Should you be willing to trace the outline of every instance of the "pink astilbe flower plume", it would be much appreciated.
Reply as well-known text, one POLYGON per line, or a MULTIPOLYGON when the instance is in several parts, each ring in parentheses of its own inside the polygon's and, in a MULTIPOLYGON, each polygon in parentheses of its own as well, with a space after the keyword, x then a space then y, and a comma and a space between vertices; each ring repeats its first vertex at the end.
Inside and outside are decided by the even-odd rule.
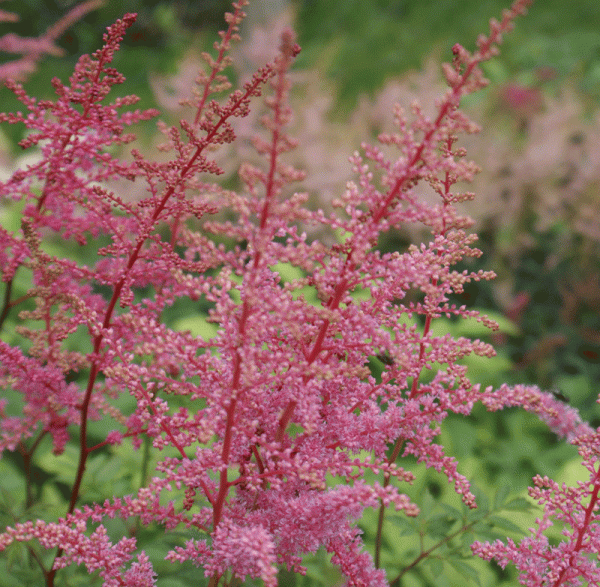
MULTIPOLYGON (((76 434, 78 459, 65 516, 55 522, 20 520, 0 533, 0 549, 35 539, 44 549, 57 549, 52 564, 34 556, 49 587, 68 565, 82 565, 109 586, 150 586, 157 573, 136 532, 139 524, 162 527, 172 542, 165 559, 175 566, 189 562, 200 568, 210 587, 256 578, 275 587, 280 566, 305 574, 304 556, 324 547, 350 585, 376 587, 388 584, 378 560, 384 513, 389 507, 413 517, 420 511, 402 491, 415 477, 395 462, 409 454, 446 477, 469 508, 477 505, 468 480, 437 440, 443 420, 451 412, 468 415, 477 401, 492 410, 518 404, 539 414, 555 431, 583 447, 591 472, 596 439, 576 415, 534 388, 481 389, 472 383, 461 360, 468 355, 493 356, 493 348, 483 341, 434 335, 431 324, 439 317, 464 317, 497 329, 490 318, 451 302, 468 282, 491 279, 494 272, 452 269, 461 260, 480 256, 470 218, 461 215, 456 206, 474 195, 453 190, 459 181, 469 181, 478 170, 458 144, 460 135, 478 130, 458 108, 462 97, 486 86, 479 64, 495 55, 497 44, 529 2, 517 0, 471 54, 456 44, 453 63, 443 67, 449 86, 430 117, 413 103, 411 120, 397 105, 395 132, 381 135, 378 146, 366 144, 349 158, 356 177, 336 199, 332 214, 307 209, 307 194, 293 190, 305 175, 285 161, 297 142, 290 136, 289 69, 300 50, 290 29, 283 32, 277 57, 222 100, 229 86, 225 73, 247 2, 238 0, 205 66, 187 103, 195 111, 177 127, 158 125, 165 137, 159 162, 134 149, 130 160, 119 159, 114 152, 136 138, 124 128, 158 113, 133 109, 135 95, 108 101, 111 88, 126 81, 110 64, 135 16, 129 13, 108 29, 102 50, 80 59, 68 84, 53 79, 56 101, 38 101, 12 80, 8 85, 29 112, 0 115, 0 121, 24 124, 31 132, 20 146, 39 149, 40 159, 0 184, 0 196, 25 202, 20 230, 0 229, 0 260, 7 289, 0 326, 14 307, 31 302, 18 316, 19 347, 0 342, 0 383, 24 408, 21 416, 11 415, 9 400, 0 403, 0 449, 19 450, 27 464, 43 438, 50 436, 58 455, 76 434), (108 495, 100 504, 87 499, 83 488, 93 452, 118 443, 157 452, 154 468, 129 495, 108 495), (236 142, 236 121, 255 109, 265 91, 263 129, 252 144, 264 163, 241 165, 237 192, 212 183, 222 172, 212 153, 223 145, 236 142), (427 226, 432 239, 402 252, 381 253, 376 246, 386 232, 408 222, 427 226), (366 552, 357 523, 367 507, 380 510, 374 558, 366 552), (43 245, 53 237, 90 251, 85 264, 55 255, 43 245), (197 336, 169 318, 183 302, 196 309, 205 336, 197 336), (434 206, 418 200, 413 188, 423 181, 440 197, 434 206), (13 299, 10 287, 25 273, 32 278, 25 296, 13 299), (308 226, 336 235, 333 246, 307 237, 308 226), (132 529, 126 537, 111 538, 112 518, 119 518, 132 529), (89 430, 93 419, 103 422, 106 434, 98 444, 89 430), (88 348, 68 346, 84 331, 88 348), (146 188, 142 195, 128 193, 131 181, 146 188)), ((573 522, 569 564, 592 577, 582 557, 595 516, 595 505, 578 513, 549 481, 539 480, 535 495, 573 522)), ((487 547, 482 556, 500 556, 500 547, 487 547)), ((568 493, 572 504, 584 495, 568 493)), ((559 568, 556 581, 568 574, 559 568)))
MULTIPOLYGON (((506 544, 499 540, 491 544, 476 542, 472 545, 473 552, 486 560, 494 559, 504 568, 510 563, 514 564, 520 572, 520 582, 529 587, 554 587, 583 585, 600 585, 600 569, 597 564, 600 553, 600 505, 598 501, 600 490, 600 429, 594 431, 578 417, 574 410, 555 400, 551 394, 528 388, 520 399, 519 404, 539 414, 560 436, 564 436, 573 444, 577 446, 583 465, 589 472, 589 480, 579 481, 576 487, 562 486, 546 476, 537 475, 533 480, 535 485, 529 489, 529 495, 543 507, 543 515, 536 519, 536 527, 530 529, 531 536, 523 539, 518 543, 508 538, 506 544), (563 540, 557 545, 551 544, 544 533, 556 523, 562 528, 563 540)), ((510 397, 502 401, 507 405, 516 405, 514 392, 506 388, 502 390, 510 397)), ((517 385, 514 391, 521 391, 517 385)))

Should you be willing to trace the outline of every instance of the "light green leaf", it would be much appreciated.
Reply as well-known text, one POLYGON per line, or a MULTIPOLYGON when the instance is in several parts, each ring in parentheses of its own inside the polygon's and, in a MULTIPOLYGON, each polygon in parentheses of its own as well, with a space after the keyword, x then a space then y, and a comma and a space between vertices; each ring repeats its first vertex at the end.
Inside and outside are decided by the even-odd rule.
POLYGON ((496 510, 501 508, 505 501, 510 491, 510 486, 503 483, 498 489, 495 494, 494 499, 494 504, 493 509, 496 510))
POLYGON ((402 516, 390 516, 388 520, 390 524, 398 527, 399 529, 398 536, 408 536, 414 534, 418 532, 417 528, 414 522, 402 516))
POLYGON ((196 315, 179 319, 174 322, 172 328, 177 331, 183 332, 188 331, 195 337, 202 337, 203 339, 208 341, 216 336, 218 332, 218 324, 207 322, 207 316, 201 315, 196 315))
POLYGON ((476 539, 474 532, 469 530, 464 532, 461 537, 461 542, 463 546, 464 547, 468 549, 469 549, 471 545, 476 539))
POLYGON ((443 562, 436 558, 432 557, 428 557, 425 561, 427 565, 431 571, 434 577, 439 577, 443 572, 443 562))
POLYGON ((490 516, 489 520, 495 527, 512 532, 516 532, 523 535, 523 530, 517 525, 511 521, 505 518, 498 516, 490 516))
POLYGON ((460 520, 462 517, 462 513, 457 509, 450 505, 445 503, 441 503, 441 507, 445 510, 449 517, 453 518, 455 520, 460 520))
POLYGON ((279 274, 281 280, 288 283, 293 281, 304 277, 303 271, 299 268, 295 266, 290 263, 285 263, 281 262, 274 265, 271 269, 279 274))
POLYGON ((473 580, 477 585, 481 585, 479 577, 479 572, 473 567, 469 564, 460 559, 448 558, 447 561, 460 575, 470 580, 473 580))
POLYGON ((433 517, 428 521, 427 528, 427 533, 431 536, 438 538, 445 538, 449 533, 452 527, 457 521, 446 514, 440 514, 433 517))
POLYGON ((530 501, 525 498, 517 497, 508 502, 503 505, 503 509, 514 511, 530 511, 534 505, 530 501))

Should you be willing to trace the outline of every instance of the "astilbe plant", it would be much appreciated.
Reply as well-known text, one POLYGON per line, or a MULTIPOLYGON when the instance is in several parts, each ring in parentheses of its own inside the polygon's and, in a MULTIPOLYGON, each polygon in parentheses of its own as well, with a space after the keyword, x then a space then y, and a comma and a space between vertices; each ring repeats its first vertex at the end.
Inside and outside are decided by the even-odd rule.
POLYGON ((584 557, 600 549, 597 515, 599 437, 571 409, 534 387, 483 389, 469 381, 461 359, 472 353, 490 357, 495 351, 483 341, 432 335, 431 322, 441 316, 470 318, 494 328, 495 322, 450 300, 470 280, 490 279, 494 273, 452 270, 461 259, 479 256, 469 218, 461 216, 456 205, 474 195, 451 191, 457 182, 471 179, 477 168, 456 143, 460 134, 478 130, 458 109, 460 98, 486 85, 478 64, 496 54, 496 46, 529 2, 517 0, 472 54, 456 44, 453 63, 443 68, 450 87, 429 118, 414 103, 412 123, 398 105, 395 133, 379 136, 381 147, 366 144, 349 158, 357 179, 348 183, 331 215, 305 208, 307 196, 289 187, 304 176, 285 162, 286 153, 297 146, 285 129, 290 121, 288 71, 299 49, 290 30, 283 32, 279 55, 223 101, 214 100, 229 87, 223 72, 247 2, 239 0, 227 18, 228 25, 190 99, 196 115, 176 128, 162 125, 173 159, 155 163, 136 149, 130 162, 116 159, 111 148, 134 140, 124 127, 155 116, 156 111, 118 111, 138 101, 132 96, 107 101, 112 87, 125 81, 110 63, 135 15, 127 14, 108 29, 102 50, 80 59, 67 85, 54 78, 56 101, 36 101, 14 82, 8 84, 29 112, 2 115, 3 122, 24 124, 30 130, 21 147, 39 147, 40 159, 0 184, 1 197, 24 202, 20 230, 0 230, 2 276, 6 291, 1 321, 20 309, 17 343, 0 342, 0 380, 6 396, 1 402, 1 449, 22 454, 28 507, 33 505, 31 465, 35 450, 50 436, 56 456, 76 441, 79 461, 71 484, 69 508, 58 521, 17 521, 0 533, 0 550, 24 541, 50 587, 58 583, 59 569, 84 564, 88 573, 98 572, 105 586, 147 587, 157 582, 153 562, 138 546, 134 530, 114 541, 106 528, 111 517, 164 527, 165 534, 188 533, 165 557, 174 565, 191 560, 210 586, 233 584, 248 576, 276 586, 278 566, 304 573, 303 556, 324 547, 351 586, 387 585, 379 557, 386 507, 415 517, 419 510, 402 491, 414 476, 395 462, 408 454, 445 475, 469 509, 477 506, 468 480, 435 440, 448 413, 469 414, 478 401, 491 410, 518 405, 538 414, 553 430, 579 447, 591 479, 576 489, 561 488, 548 479, 536 479, 531 495, 546 506, 537 531, 522 543, 476 544, 477 555, 517 564, 526 585, 600 584, 597 562, 584 557), (82 490, 92 453, 122 443, 163 451, 153 475, 133 495, 107 495, 104 502, 91 502, 82 490), (235 140, 235 119, 245 116, 267 86, 268 114, 253 145, 266 162, 262 168, 244 164, 239 173, 243 188, 236 193, 209 182, 221 172, 210 152, 235 140), (215 330, 206 338, 167 326, 166 314, 183 299, 206 308, 215 330), (432 240, 403 252, 379 253, 379 237, 402 223, 422 223, 431 229, 432 240), (364 549, 357 521, 367 507, 380 509, 375 561, 364 549), (97 248, 85 264, 55 255, 44 245, 57 238, 75 247, 97 248), (553 515, 572 526, 561 546, 550 546, 543 535, 553 515), (335 245, 309 240, 302 227, 324 225, 339 237, 335 245), (439 204, 429 206, 414 198, 413 186, 427 181, 439 196, 439 204), (10 294, 19 274, 30 274, 32 286, 21 298, 10 294), (133 201, 122 186, 133 181, 146 185, 146 197, 133 201), (92 446, 90 427, 97 419, 106 423, 105 440, 92 446), (68 342, 81 331, 87 334, 90 349, 73 349, 68 342), (377 357, 384 359, 380 375, 370 368, 377 357), (135 399, 131 409, 124 409, 123 396, 135 399), (35 541, 53 557, 40 554, 35 541))

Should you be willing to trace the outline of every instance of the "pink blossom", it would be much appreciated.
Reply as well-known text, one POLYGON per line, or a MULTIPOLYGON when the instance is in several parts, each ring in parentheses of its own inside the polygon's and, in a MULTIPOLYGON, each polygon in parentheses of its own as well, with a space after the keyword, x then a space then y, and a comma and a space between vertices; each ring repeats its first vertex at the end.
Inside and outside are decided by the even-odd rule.
POLYGON ((581 585, 583 579, 589 586, 600 583, 600 570, 597 563, 600 550, 599 509, 598 498, 600 490, 600 477, 598 459, 598 449, 600 438, 600 430, 581 433, 572 443, 577 445, 585 467, 590 471, 589 480, 578 482, 577 487, 562 486, 547 477, 535 476, 534 486, 529 489, 529 495, 543 507, 543 516, 536 520, 537 528, 530 528, 532 536, 525 538, 518 544, 508 538, 506 545, 499 540, 492 544, 476 542, 472 547, 474 553, 487 560, 496 559, 503 568, 510 562, 519 569, 521 583, 528 586, 560 586, 581 585), (554 521, 565 524, 562 533, 565 539, 555 546, 550 544, 543 532, 554 525, 554 521))

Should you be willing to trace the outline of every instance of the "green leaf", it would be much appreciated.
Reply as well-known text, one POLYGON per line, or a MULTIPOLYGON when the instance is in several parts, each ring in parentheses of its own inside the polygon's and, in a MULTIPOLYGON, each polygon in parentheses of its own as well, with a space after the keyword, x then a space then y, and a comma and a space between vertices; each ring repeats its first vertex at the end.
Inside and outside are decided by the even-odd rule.
POLYGON ((512 532, 516 532, 520 534, 524 533, 522 529, 511 521, 505 518, 498 516, 490 516, 489 520, 495 527, 512 532))
POLYGON ((436 558, 432 557, 428 557, 425 562, 429 567, 434 577, 439 577, 443 572, 443 562, 436 558))
POLYGON ((205 340, 209 340, 216 336, 218 332, 218 325, 206 321, 208 316, 200 315, 190 316, 175 321, 172 327, 174 330, 183 332, 188 331, 195 337, 201 337, 205 340))
POLYGON ((12 493, 14 494, 11 500, 14 504, 14 496, 19 494, 16 492, 22 491, 24 482, 23 477, 23 473, 7 460, 5 459, 0 460, 0 477, 2 480, 2 486, 1 488, 3 492, 12 493))
MULTIPOLYGON (((479 338, 492 335, 493 331, 475 318, 468 318, 457 320, 452 320, 445 318, 438 318, 432 323, 431 332, 437 336, 442 336, 449 333, 454 337, 479 338)), ((497 322, 499 326, 499 332, 505 333, 514 336, 518 336, 520 331, 516 324, 502 314, 486 309, 476 309, 489 318, 497 322)))
POLYGON ((22 568, 28 566, 28 554, 27 545, 21 542, 14 541, 6 550, 6 554, 8 566, 12 571, 14 567, 22 568))
MULTIPOLYGON (((14 542, 7 549, 0 558, 0 577, 2 577, 2 587, 22 587, 25 585, 40 585, 41 575, 37 566, 32 568, 28 562, 23 567, 18 564, 12 564, 17 561, 10 559, 10 555, 7 554, 8 550, 15 546, 14 542)), ((19 548, 26 548, 26 544, 18 543, 19 548)))
POLYGON ((434 510, 435 506, 437 505, 435 500, 429 490, 425 490, 423 497, 422 504, 420 504, 421 511, 423 514, 425 519, 428 519, 428 514, 431 514, 434 510))
POLYGON ((462 513, 456 508, 445 503, 440 503, 441 507, 445 510, 449 517, 455 520, 459 520, 462 519, 462 513))
POLYGON ((460 559, 448 558, 446 562, 447 562, 462 576, 470 580, 474 580, 477 585, 481 585, 479 577, 479 572, 473 567, 469 564, 460 559))
POLYGON ((501 533, 494 531, 490 526, 482 525, 477 527, 475 531, 476 531, 477 538, 492 542, 499 540, 505 543, 507 538, 506 534, 501 533))
POLYGON ((477 506, 477 510, 472 510, 468 513, 471 514, 475 512, 479 512, 479 515, 475 516, 470 516, 469 519, 479 519, 483 513, 483 516, 489 512, 489 499, 487 495, 473 482, 471 482, 471 492, 475 495, 477 506))
POLYGON ((499 486, 494 497, 494 503, 493 510, 501 509, 501 508, 506 500, 510 491, 510 486, 506 484, 499 486))
POLYGON ((57 481, 62 482, 70 486, 73 482, 77 473, 79 458, 79 449, 73 445, 67 444, 64 451, 61 455, 54 455, 49 451, 43 454, 36 455, 35 464, 50 474, 54 474, 57 481))
MULTIPOLYGON (((85 474, 82 481, 82 493, 87 501, 101 500, 108 495, 129 492, 129 478, 135 471, 125 470, 119 457, 102 452, 97 454, 92 454, 87 458, 85 474)), ((54 475, 55 481, 71 486, 76 478, 79 460, 79 448, 73 445, 67 445, 64 452, 58 456, 47 453, 36 459, 36 464, 49 473, 54 475)))
POLYGON ((464 547, 470 550, 471 545, 476 539, 475 533, 473 531, 469 530, 469 531, 464 532, 461 537, 461 542, 463 546, 464 547))
POLYGON ((525 498, 517 497, 508 502, 503 505, 503 509, 515 511, 529 511, 533 508, 533 504, 525 498))
POLYGON ((13 233, 17 233, 21 230, 22 212, 26 204, 24 199, 18 202, 14 202, 8 198, 3 198, 2 205, 0 208, 0 226, 13 233))
POLYGON ((470 510, 467 514, 467 520, 470 522, 478 522, 485 518, 489 513, 489 511, 481 508, 476 508, 478 509, 470 510))
POLYGON ((427 526, 427 533, 431 536, 438 538, 445 538, 449 533, 452 527, 457 521, 446 514, 439 514, 429 519, 427 526))
POLYGON ((273 271, 278 273, 282 281, 287 282, 303 278, 305 275, 301 269, 287 262, 279 262, 272 267, 273 271))
POLYGON ((388 519, 389 523, 398 527, 399 529, 398 536, 408 536, 414 534, 418 532, 416 525, 413 521, 406 518, 402 516, 393 516, 388 519))

